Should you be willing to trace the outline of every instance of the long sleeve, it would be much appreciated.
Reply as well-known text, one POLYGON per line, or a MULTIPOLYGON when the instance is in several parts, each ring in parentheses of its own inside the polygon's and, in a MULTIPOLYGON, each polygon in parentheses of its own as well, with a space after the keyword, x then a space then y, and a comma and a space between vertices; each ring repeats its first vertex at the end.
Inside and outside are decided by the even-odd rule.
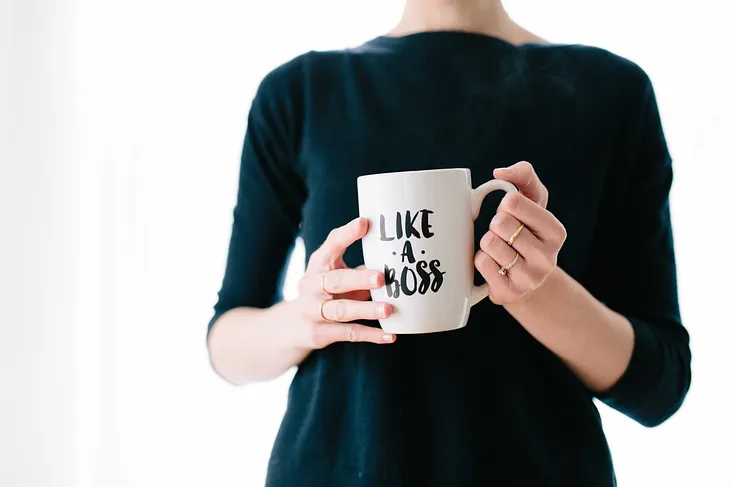
POLYGON ((224 277, 214 309, 214 315, 208 326, 208 334, 217 319, 228 310, 241 306, 262 308, 270 306, 281 298, 281 277, 299 227, 301 210, 306 194, 305 186, 296 166, 300 130, 298 124, 300 105, 297 101, 299 88, 295 71, 297 66, 293 60, 268 74, 261 83, 251 106, 241 157, 237 200, 233 213, 233 222, 224 277))
POLYGON ((598 233, 594 256, 594 285, 597 295, 607 306, 628 318, 635 332, 634 350, 627 369, 616 385, 606 395, 599 397, 604 403, 649 427, 661 424, 679 409, 689 388, 691 378, 689 336, 682 324, 678 302, 675 259, 669 203, 669 194, 673 176, 672 163, 663 132, 653 87, 645 73, 637 67, 639 75, 638 94, 633 97, 631 106, 641 109, 631 111, 629 126, 635 127, 622 135, 623 147, 618 152, 623 159, 614 169, 602 197, 609 202, 601 224, 603 231, 598 233))

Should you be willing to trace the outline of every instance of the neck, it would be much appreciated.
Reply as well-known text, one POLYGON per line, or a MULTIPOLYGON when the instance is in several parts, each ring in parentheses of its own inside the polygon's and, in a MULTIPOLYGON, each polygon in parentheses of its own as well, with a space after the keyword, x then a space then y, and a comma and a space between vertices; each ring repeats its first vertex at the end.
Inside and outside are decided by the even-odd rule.
POLYGON ((530 33, 513 22, 504 8, 501 0, 406 0, 403 14, 399 23, 388 35, 395 36, 400 36, 427 31, 463 31, 491 35, 515 44, 521 44, 527 42, 539 42, 543 40, 530 33))

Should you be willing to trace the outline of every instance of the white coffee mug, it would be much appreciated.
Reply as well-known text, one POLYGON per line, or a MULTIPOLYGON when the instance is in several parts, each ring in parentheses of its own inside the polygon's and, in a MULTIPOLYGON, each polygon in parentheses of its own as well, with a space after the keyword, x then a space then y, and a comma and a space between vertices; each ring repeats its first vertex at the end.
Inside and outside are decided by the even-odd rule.
POLYGON ((466 326, 471 307, 488 296, 488 284, 474 287, 474 224, 485 196, 496 190, 508 192, 517 191, 516 187, 506 181, 492 180, 472 190, 470 169, 457 168, 376 174, 359 177, 357 181, 360 216, 370 220, 370 229, 362 241, 365 267, 369 269, 377 269, 385 272, 386 286, 371 291, 373 301, 390 303, 393 307, 393 315, 379 322, 385 332, 399 334, 415 334, 454 330, 466 326))

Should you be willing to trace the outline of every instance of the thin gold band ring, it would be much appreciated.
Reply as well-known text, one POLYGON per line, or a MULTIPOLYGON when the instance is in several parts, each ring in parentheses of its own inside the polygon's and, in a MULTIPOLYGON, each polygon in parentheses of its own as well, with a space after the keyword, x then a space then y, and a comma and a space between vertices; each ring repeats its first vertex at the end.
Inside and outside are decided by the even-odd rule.
POLYGON ((519 259, 519 253, 516 252, 515 258, 510 263, 505 266, 503 266, 498 270, 498 274, 502 276, 506 275, 508 270, 509 270, 516 264, 519 259))
POLYGON ((324 300, 320 303, 319 310, 319 314, 323 321, 330 322, 334 321, 326 318, 323 311, 324 304, 328 302, 328 300, 324 300))
POLYGON ((524 224, 520 224, 520 225, 514 233, 510 238, 507 243, 510 247, 512 247, 516 239, 524 228, 525 226, 524 224))
POLYGON ((322 293, 327 296, 332 296, 332 294, 326 290, 324 282, 327 274, 327 272, 326 272, 322 274, 320 281, 320 285, 322 293))

